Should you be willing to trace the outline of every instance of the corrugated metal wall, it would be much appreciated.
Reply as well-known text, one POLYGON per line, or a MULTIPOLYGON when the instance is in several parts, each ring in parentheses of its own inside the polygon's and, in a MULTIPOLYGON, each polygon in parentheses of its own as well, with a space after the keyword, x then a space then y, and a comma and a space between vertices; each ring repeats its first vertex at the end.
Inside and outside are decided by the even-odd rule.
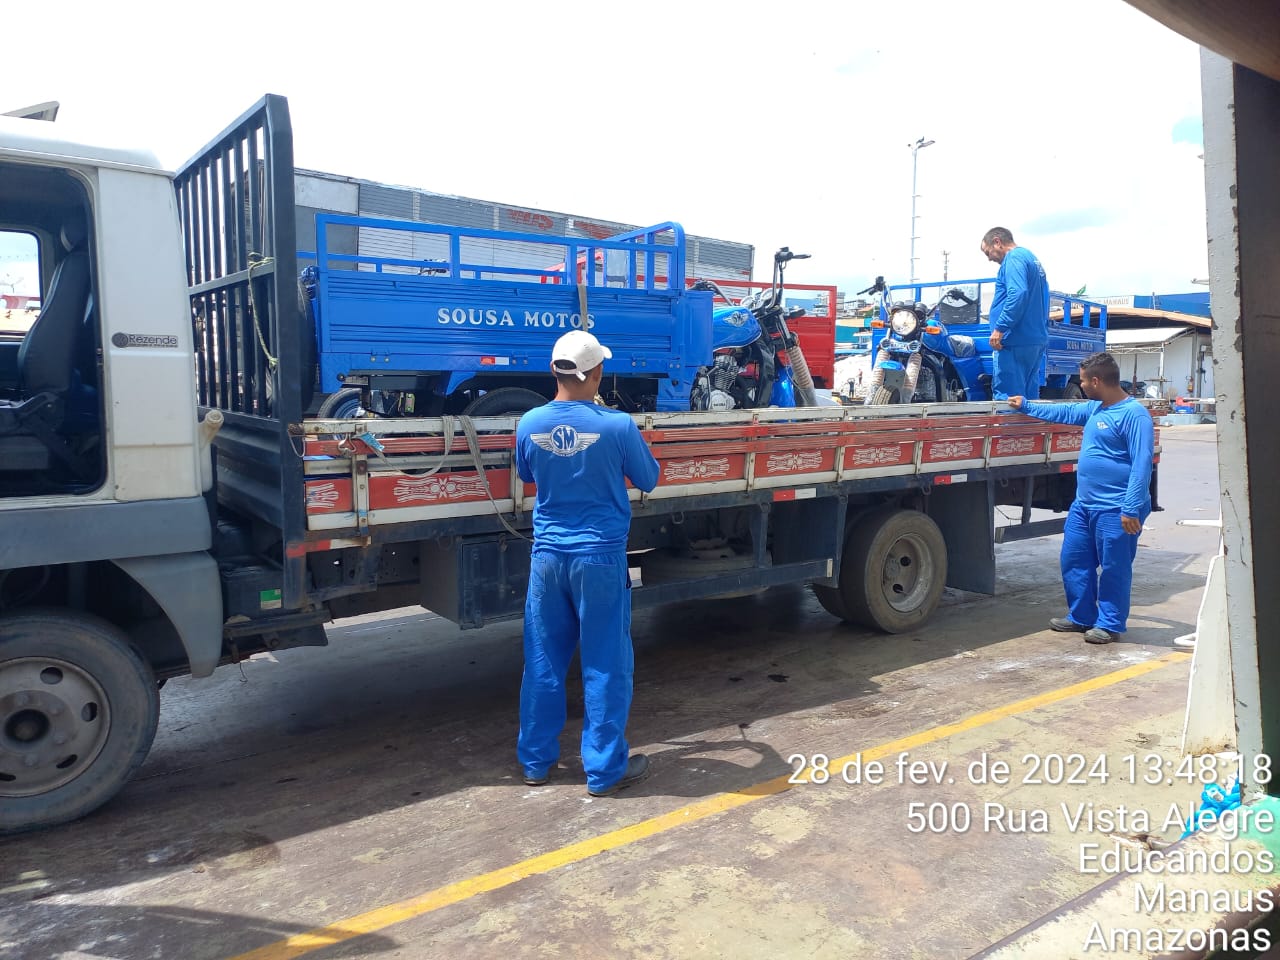
MULTIPOLYGON (((649 225, 634 225, 446 195, 364 181, 313 171, 299 170, 296 175, 300 195, 316 198, 332 192, 332 184, 345 184, 357 190, 359 215, 483 229, 505 230, 547 235, 602 238, 649 225)), ((687 240, 687 276, 751 279, 754 249, 748 244, 688 235, 687 240)), ((446 256, 443 239, 372 228, 360 228, 356 252, 373 256, 421 260, 446 256)), ((546 249, 532 244, 505 244, 502 258, 507 264, 546 268, 546 249)), ((470 263, 494 263, 495 245, 476 241, 463 250, 463 258, 470 263)), ((298 243, 301 250, 315 250, 314 212, 325 212, 320 204, 307 210, 310 230, 298 223, 298 243)), ((351 213, 350 208, 331 212, 351 213)))

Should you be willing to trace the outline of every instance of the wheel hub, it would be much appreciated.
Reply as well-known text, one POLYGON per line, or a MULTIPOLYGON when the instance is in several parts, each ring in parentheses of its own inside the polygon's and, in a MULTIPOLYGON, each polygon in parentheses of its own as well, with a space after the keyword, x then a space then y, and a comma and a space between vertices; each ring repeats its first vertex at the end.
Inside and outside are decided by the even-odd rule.
POLYGON ((5 735, 18 743, 29 743, 37 741, 47 733, 51 726, 48 716, 40 711, 32 710, 25 710, 15 713, 6 724, 5 735))
POLYGON ((73 663, 45 658, 25 658, 0 663, 0 796, 19 797, 45 793, 70 781, 86 769, 100 753, 110 731, 110 707, 100 684, 73 663))
POLYGON ((885 599, 894 609, 905 612, 916 609, 929 591, 933 576, 931 554, 922 540, 913 533, 897 539, 886 552, 882 584, 885 599))

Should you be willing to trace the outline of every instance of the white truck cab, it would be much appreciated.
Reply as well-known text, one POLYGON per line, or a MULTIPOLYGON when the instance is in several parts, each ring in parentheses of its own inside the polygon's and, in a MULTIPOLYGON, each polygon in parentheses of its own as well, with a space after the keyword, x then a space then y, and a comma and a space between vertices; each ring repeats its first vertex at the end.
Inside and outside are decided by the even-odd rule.
POLYGON ((37 260, 40 309, 25 337, 0 339, 0 509, 31 509, 34 505, 193 498, 201 494, 193 377, 192 332, 172 178, 149 152, 101 147, 69 139, 57 125, 0 116, 0 234, 16 246, 25 235, 37 260), (17 412, 41 392, 50 397, 39 411, 17 412))
POLYGON ((209 552, 213 525, 203 491, 209 480, 207 440, 202 448, 194 394, 193 333, 173 179, 150 153, 95 145, 71 138, 60 125, 0 116, 0 248, 13 300, 0 315, 0 700, 0 832, 55 823, 79 815, 110 797, 146 754, 157 723, 157 677, 175 671, 209 674, 219 660, 223 616, 218 567, 209 552))

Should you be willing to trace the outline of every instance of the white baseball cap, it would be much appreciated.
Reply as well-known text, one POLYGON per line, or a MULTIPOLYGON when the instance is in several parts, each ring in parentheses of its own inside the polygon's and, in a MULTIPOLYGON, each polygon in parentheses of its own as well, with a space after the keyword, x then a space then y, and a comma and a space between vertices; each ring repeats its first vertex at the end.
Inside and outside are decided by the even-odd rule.
POLYGON ((554 372, 564 374, 573 373, 581 382, 586 379, 585 372, 595 368, 613 355, 609 348, 601 344, 595 336, 582 330, 574 330, 560 337, 554 345, 552 355, 552 368, 554 372))

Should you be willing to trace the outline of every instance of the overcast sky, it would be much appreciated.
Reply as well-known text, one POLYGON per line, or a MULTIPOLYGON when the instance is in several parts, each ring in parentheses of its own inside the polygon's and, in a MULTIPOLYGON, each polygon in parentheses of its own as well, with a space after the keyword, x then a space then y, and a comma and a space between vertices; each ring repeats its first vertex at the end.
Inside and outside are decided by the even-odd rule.
POLYGON ((927 0, 576 2, 343 3, 119 3, 11 4, 4 17, 0 75, 6 109, 48 99, 62 101, 59 123, 109 130, 113 139, 148 146, 175 168, 266 91, 290 98, 298 166, 435 191, 639 224, 674 219, 693 233, 754 244, 758 280, 779 245, 813 254, 790 271, 788 279, 857 289, 878 273, 895 282, 909 278, 912 158, 908 144, 921 136, 936 142, 918 153, 918 277, 940 280, 947 249, 952 280, 992 274, 977 245, 988 226, 1005 225, 1042 259, 1054 288, 1097 295, 1186 291, 1206 270, 1198 47, 1117 0, 1029 1, 981 4, 927 0))

